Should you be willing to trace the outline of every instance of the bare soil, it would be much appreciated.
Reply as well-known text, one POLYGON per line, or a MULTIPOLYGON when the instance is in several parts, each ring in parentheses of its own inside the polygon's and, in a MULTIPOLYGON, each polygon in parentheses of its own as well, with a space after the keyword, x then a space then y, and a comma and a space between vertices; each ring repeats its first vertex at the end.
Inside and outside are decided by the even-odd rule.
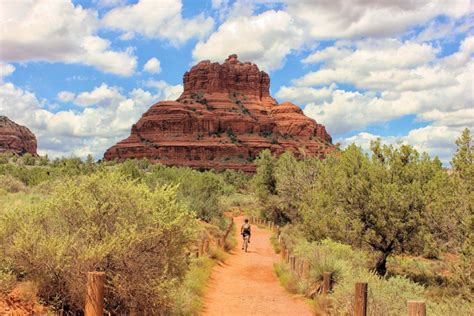
POLYGON ((41 315, 47 315, 47 310, 37 301, 36 294, 29 292, 27 287, 24 287, 22 283, 19 283, 12 291, 11 293, 5 296, 0 296, 0 315, 5 316, 18 316, 41 315))
POLYGON ((240 228, 243 223, 244 217, 235 217, 237 239, 240 243, 225 263, 215 268, 213 272, 205 300, 203 315, 296 315, 301 316, 313 314, 310 306, 301 297, 290 294, 281 286, 274 272, 273 265, 279 261, 279 257, 273 250, 270 240, 271 234, 269 230, 259 228, 252 224, 252 235, 247 254, 242 249, 242 239, 240 235, 240 228))

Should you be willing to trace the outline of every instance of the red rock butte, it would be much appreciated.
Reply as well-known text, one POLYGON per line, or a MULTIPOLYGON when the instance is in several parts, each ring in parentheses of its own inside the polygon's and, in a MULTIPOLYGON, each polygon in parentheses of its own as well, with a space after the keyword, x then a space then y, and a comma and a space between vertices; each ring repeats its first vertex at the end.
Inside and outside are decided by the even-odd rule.
POLYGON ((18 155, 22 155, 28 153, 37 156, 37 141, 35 135, 26 127, 19 125, 11 120, 5 116, 0 116, 0 153, 7 152, 11 152, 18 155))
POLYGON ((138 158, 148 158, 153 162, 171 166, 185 166, 201 169, 240 169, 247 172, 255 171, 254 160, 262 150, 267 149, 278 155, 287 150, 294 152, 297 156, 306 155, 324 158, 327 153, 334 149, 331 138, 324 126, 305 116, 299 107, 289 102, 279 104, 269 93, 270 79, 267 73, 260 71, 257 65, 247 62, 243 63, 238 60, 237 55, 231 55, 221 64, 203 60, 183 75, 184 91, 176 101, 162 101, 152 105, 132 127, 130 136, 108 149, 103 157, 107 160, 121 160, 138 158))

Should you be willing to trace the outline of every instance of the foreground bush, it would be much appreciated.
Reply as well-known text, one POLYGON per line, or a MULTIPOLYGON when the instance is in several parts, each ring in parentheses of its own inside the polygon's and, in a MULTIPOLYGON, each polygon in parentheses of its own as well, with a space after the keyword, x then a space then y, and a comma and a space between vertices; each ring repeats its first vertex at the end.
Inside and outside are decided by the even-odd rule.
POLYGON ((331 308, 334 315, 344 315, 353 313, 354 305, 354 288, 356 282, 368 282, 368 315, 405 315, 407 307, 407 300, 427 300, 428 315, 469 315, 471 311, 471 302, 461 297, 437 298, 430 298, 425 287, 402 276, 397 276, 389 278, 384 278, 369 270, 375 258, 367 252, 355 249, 351 246, 332 241, 328 239, 317 242, 308 242, 303 238, 295 237, 294 228, 284 228, 283 236, 289 248, 297 257, 311 261, 310 276, 308 280, 303 279, 290 272, 287 268, 279 266, 276 270, 281 282, 288 290, 304 294, 314 288, 314 284, 321 282, 323 272, 328 271, 333 272, 333 291, 329 297, 316 296, 316 306, 323 305, 325 300, 329 299, 331 308))
POLYGON ((173 290, 180 283, 188 268, 187 250, 194 237, 197 225, 194 214, 176 199, 176 187, 158 185, 153 191, 146 185, 133 181, 117 172, 111 173, 99 172, 92 175, 69 180, 57 186, 47 199, 26 209, 12 209, 0 214, 0 265, 2 271, 11 271, 20 279, 33 280, 38 286, 38 294, 47 304, 51 304, 57 308, 74 312, 82 309, 85 297, 86 272, 95 270, 106 272, 106 310, 114 314, 127 312, 132 305, 136 305, 139 311, 146 311, 154 315, 167 313, 173 309, 174 299, 172 295, 173 290))

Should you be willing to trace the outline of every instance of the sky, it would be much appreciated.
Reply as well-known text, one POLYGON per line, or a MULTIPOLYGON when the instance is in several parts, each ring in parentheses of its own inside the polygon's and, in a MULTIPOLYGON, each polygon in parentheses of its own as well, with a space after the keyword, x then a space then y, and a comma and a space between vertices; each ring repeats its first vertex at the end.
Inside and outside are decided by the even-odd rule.
POLYGON ((279 102, 290 101, 301 107, 308 116, 326 126, 334 141, 344 146, 354 143, 368 150, 371 140, 379 138, 385 143, 394 144, 406 143, 439 158, 447 165, 455 149, 454 141, 465 127, 474 129, 474 4, 469 0, 389 0, 286 0, 282 1, 240 0, 0 0, 0 114, 30 128, 38 136, 38 153, 52 157, 84 157, 91 154, 99 160, 107 148, 129 135, 131 127, 150 106, 158 101, 176 99, 182 92, 182 76, 192 65, 201 60, 223 62, 228 55, 236 53, 241 61, 254 62, 271 76, 271 93, 279 102))

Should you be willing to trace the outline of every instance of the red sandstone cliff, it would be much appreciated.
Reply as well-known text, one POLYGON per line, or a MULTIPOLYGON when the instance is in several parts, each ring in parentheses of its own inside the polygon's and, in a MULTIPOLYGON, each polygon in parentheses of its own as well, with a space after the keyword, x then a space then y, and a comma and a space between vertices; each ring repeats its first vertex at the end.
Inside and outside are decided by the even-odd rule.
POLYGON ((5 116, 0 116, 0 153, 8 151, 17 154, 22 155, 26 153, 29 153, 36 156, 37 154, 37 143, 35 135, 27 128, 19 125, 9 119, 5 116))
POLYGON ((242 63, 232 54, 223 64, 201 61, 184 74, 184 91, 176 101, 162 101, 153 105, 132 128, 130 136, 107 150, 103 158, 107 160, 134 158, 147 158, 165 165, 187 166, 206 169, 210 168, 221 169, 231 168, 254 172, 255 166, 252 162, 261 150, 269 149, 276 154, 280 154, 289 149, 298 155, 303 152, 307 155, 323 158, 327 152, 334 149, 330 135, 326 131, 324 126, 305 116, 299 107, 289 102, 279 104, 269 94, 270 77, 264 72, 259 70, 257 65, 250 63, 242 63))

